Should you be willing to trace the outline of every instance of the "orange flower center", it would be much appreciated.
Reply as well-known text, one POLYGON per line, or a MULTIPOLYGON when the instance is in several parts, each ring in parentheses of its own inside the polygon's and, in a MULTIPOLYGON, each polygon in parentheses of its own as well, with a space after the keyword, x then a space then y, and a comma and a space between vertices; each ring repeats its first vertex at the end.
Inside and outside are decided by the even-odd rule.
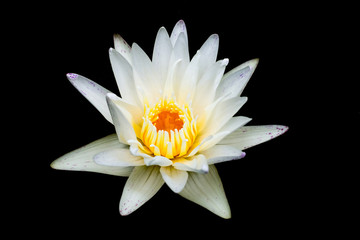
POLYGON ((192 144, 195 140, 197 132, 196 123, 196 118, 194 118, 191 107, 188 105, 184 105, 181 107, 172 99, 164 99, 151 108, 147 106, 145 108, 145 113, 143 119, 143 123, 141 131, 141 138, 143 142, 155 156, 163 156, 171 159, 185 155, 192 144))
POLYGON ((172 129, 174 131, 175 129, 179 130, 183 128, 184 123, 177 112, 174 112, 164 111, 157 114, 157 120, 153 121, 152 120, 153 125, 157 128, 158 131, 161 130, 167 131, 169 134, 172 129))

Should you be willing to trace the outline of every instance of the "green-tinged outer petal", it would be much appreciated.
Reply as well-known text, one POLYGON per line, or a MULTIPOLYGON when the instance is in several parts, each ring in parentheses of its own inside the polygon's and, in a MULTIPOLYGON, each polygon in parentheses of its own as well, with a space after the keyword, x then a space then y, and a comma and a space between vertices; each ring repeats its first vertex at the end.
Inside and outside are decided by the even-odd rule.
POLYGON ((259 144, 270 140, 284 133, 288 130, 288 126, 276 125, 264 125, 262 126, 245 126, 238 129, 233 132, 220 141, 218 144, 229 145, 242 150, 252 147, 259 144))
POLYGON ((101 152, 95 155, 93 159, 94 159, 95 163, 105 166, 125 167, 132 166, 140 166, 144 165, 144 158, 139 156, 136 156, 132 155, 130 151, 128 145, 127 148, 121 148, 113 149, 101 152))
POLYGON ((112 123, 112 119, 106 102, 106 94, 111 92, 93 81, 90 80, 80 75, 72 73, 69 73, 66 75, 68 79, 77 90, 105 117, 105 119, 112 123))
POLYGON ((123 190, 122 196, 120 202, 119 210, 121 215, 125 216, 133 212, 154 196, 158 191, 164 183, 164 181, 160 173, 158 166, 149 166, 151 167, 143 166, 138 166, 140 167, 135 167, 128 179, 123 190))
POLYGON ((185 171, 178 170, 171 166, 167 167, 161 167, 160 172, 164 180, 171 190, 172 190, 176 193, 178 193, 183 190, 183 189, 186 184, 188 177, 188 173, 185 171))
POLYGON ((133 168, 134 167, 113 167, 98 165, 93 161, 93 157, 100 152, 116 149, 127 147, 119 142, 116 134, 113 134, 100 139, 99 139, 84 146, 71 152, 66 154, 52 162, 51 165, 52 168, 60 170, 85 171, 101 173, 119 176, 129 176, 133 168))
POLYGON ((187 183, 184 189, 180 193, 181 196, 202 206, 217 215, 221 217, 226 219, 231 218, 231 213, 230 209, 223 187, 221 180, 216 169, 214 165, 209 165, 209 174, 201 174, 189 172, 189 175, 187 183))

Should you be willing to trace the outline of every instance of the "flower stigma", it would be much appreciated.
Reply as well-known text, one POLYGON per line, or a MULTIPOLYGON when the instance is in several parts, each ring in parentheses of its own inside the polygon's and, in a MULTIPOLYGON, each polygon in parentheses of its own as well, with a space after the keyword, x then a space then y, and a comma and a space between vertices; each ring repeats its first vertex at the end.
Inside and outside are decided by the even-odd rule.
POLYGON ((197 134, 196 119, 193 114, 192 108, 188 103, 180 107, 172 98, 164 98, 152 107, 145 106, 145 112, 141 132, 141 137, 143 142, 155 156, 163 156, 169 159, 173 159, 185 155, 192 144, 195 140, 197 134))

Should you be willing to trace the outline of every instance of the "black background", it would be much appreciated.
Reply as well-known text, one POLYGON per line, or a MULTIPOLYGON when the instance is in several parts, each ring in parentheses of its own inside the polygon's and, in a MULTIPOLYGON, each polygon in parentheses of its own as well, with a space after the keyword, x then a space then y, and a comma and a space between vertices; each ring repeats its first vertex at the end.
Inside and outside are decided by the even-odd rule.
MULTIPOLYGON (((145 234, 158 237, 193 236, 207 237, 217 234, 221 236, 271 236, 282 237, 309 236, 310 232, 316 230, 319 237, 324 232, 337 233, 342 231, 337 220, 345 218, 340 214, 354 212, 341 200, 352 201, 351 184, 356 177, 350 173, 356 158, 344 155, 352 149, 349 137, 358 134, 359 112, 357 91, 355 87, 356 77, 346 77, 354 63, 347 57, 358 52, 350 45, 356 41, 353 26, 355 19, 350 6, 344 7, 301 3, 265 5, 257 1, 249 3, 222 2, 200 3, 196 6, 194 1, 143 4, 138 2, 101 4, 97 3, 36 5, 22 6, 23 13, 13 34, 17 39, 12 61, 22 67, 18 72, 26 75, 19 83, 24 92, 16 109, 31 110, 14 121, 20 131, 13 140, 24 142, 23 150, 16 153, 24 156, 15 161, 15 168, 24 172, 22 182, 12 190, 10 201, 14 204, 11 223, 31 226, 26 232, 49 237, 66 236, 120 238, 129 233, 134 236, 145 234), (113 46, 113 33, 119 33, 129 44, 136 42, 151 56, 156 33, 162 25, 170 32, 179 19, 184 19, 187 26, 191 57, 211 34, 219 33, 220 41, 218 59, 229 58, 227 71, 250 59, 260 58, 259 65, 242 95, 250 98, 238 114, 253 118, 249 125, 282 124, 290 127, 289 131, 279 138, 247 150, 245 159, 217 165, 232 212, 231 220, 222 219, 203 208, 175 194, 165 186, 148 202, 129 216, 119 216, 118 205, 126 178, 92 173, 59 171, 51 169, 49 165, 56 158, 83 145, 114 132, 113 126, 67 81, 65 73, 74 72, 87 77, 118 94, 108 55, 108 49, 113 46)), ((347 229, 354 225, 348 221, 347 229)))

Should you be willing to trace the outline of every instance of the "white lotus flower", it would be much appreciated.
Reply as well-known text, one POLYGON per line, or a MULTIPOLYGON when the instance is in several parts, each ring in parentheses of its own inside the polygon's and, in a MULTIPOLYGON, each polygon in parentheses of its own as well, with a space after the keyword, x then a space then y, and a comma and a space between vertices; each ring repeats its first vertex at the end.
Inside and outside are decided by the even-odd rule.
POLYGON ((131 47, 118 35, 114 35, 115 47, 109 51, 112 68, 121 94, 121 98, 87 78, 76 74, 67 74, 68 79, 100 112, 110 122, 114 124, 116 133, 98 140, 58 158, 50 166, 56 169, 98 172, 119 176, 128 176, 120 202, 120 215, 128 215, 137 209, 155 195, 165 182, 175 193, 204 207, 223 218, 231 218, 230 210, 220 178, 214 164, 243 158, 245 154, 243 150, 271 139, 285 132, 288 128, 280 125, 244 126, 252 119, 241 116, 234 116, 247 100, 247 97, 239 97, 258 64, 258 59, 248 61, 224 74, 229 59, 216 61, 219 41, 218 35, 212 34, 190 60, 188 48, 188 38, 185 24, 181 19, 175 26, 169 38, 166 28, 160 28, 157 34, 151 60, 135 42, 131 47))

